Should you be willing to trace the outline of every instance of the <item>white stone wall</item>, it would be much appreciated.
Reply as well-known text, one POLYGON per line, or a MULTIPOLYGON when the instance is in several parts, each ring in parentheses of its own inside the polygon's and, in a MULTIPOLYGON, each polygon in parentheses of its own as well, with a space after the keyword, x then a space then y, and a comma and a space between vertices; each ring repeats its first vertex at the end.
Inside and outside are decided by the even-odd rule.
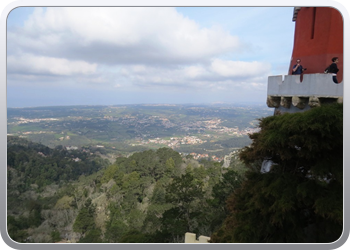
POLYGON ((209 243, 210 239, 210 237, 204 236, 199 236, 198 241, 196 238, 196 234, 188 232, 185 235, 185 243, 209 243))
POLYGON ((319 74, 304 74, 302 82, 300 79, 300 75, 288 75, 284 76, 284 80, 282 75, 268 77, 268 83, 267 96, 280 96, 293 97, 291 96, 307 97, 312 96, 328 98, 335 98, 343 96, 343 82, 336 84, 333 82, 331 74, 317 73, 319 74))

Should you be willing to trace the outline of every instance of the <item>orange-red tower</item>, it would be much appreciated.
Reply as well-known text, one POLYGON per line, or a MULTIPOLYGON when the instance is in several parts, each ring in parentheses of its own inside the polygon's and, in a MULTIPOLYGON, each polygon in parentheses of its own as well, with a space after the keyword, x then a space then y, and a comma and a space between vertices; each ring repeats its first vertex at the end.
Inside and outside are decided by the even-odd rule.
POLYGON ((291 74, 292 68, 297 58, 301 58, 301 63, 306 70, 303 74, 322 73, 326 67, 332 63, 331 59, 334 57, 339 57, 338 69, 339 67, 338 78, 339 83, 343 80, 343 20, 339 11, 330 7, 295 7, 294 12, 293 21, 295 21, 295 28, 294 43, 291 61, 289 69, 289 74, 291 74))

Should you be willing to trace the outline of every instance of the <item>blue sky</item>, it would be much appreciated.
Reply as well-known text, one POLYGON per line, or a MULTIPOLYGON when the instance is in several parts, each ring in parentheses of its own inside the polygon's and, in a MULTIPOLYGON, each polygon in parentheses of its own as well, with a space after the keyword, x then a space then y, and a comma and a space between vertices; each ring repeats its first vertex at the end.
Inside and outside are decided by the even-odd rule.
POLYGON ((294 34, 293 7, 183 7, 179 8, 165 7, 128 8, 124 7, 94 8, 63 7, 45 8, 19 7, 10 12, 7 21, 7 107, 18 107, 60 105, 104 105, 146 103, 216 103, 258 102, 264 104, 266 100, 267 76, 272 75, 282 75, 287 74, 292 51, 294 34))

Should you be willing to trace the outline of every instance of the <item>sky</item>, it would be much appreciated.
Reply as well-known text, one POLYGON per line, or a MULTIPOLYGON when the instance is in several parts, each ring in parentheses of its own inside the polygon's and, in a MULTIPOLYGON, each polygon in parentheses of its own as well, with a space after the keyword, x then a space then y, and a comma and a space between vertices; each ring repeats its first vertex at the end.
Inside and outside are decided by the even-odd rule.
POLYGON ((159 103, 179 104, 184 103, 266 103, 267 79, 269 75, 287 75, 292 53, 294 34, 293 7, 105 7, 53 7, 49 8, 35 7, 18 7, 10 12, 7 19, 7 107, 22 107, 68 105, 105 105, 159 103))

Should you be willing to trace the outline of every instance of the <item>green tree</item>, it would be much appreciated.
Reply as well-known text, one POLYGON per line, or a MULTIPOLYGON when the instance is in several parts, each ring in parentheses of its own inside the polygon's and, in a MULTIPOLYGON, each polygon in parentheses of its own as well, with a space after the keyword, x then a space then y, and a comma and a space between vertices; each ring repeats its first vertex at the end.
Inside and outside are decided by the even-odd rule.
POLYGON ((212 198, 207 199, 208 207, 204 212, 201 220, 202 224, 201 227, 205 228, 206 226, 208 233, 204 235, 208 235, 217 230, 218 230, 224 221, 228 214, 227 208, 226 206, 226 202, 229 196, 234 192, 241 187, 241 184, 244 178, 234 170, 230 169, 225 173, 224 173, 221 179, 217 184, 213 186, 212 191, 212 198))
POLYGON ((163 183, 164 178, 158 181, 157 181, 153 190, 152 194, 150 198, 150 203, 147 207, 147 212, 143 225, 142 232, 150 233, 154 233, 157 230, 159 230, 162 224, 161 219, 164 212, 172 207, 172 205, 166 202, 166 193, 165 186, 164 188, 165 183, 163 183))
POLYGON ((127 225, 124 223, 123 218, 124 217, 121 209, 118 203, 116 202, 111 202, 108 207, 110 213, 109 214, 109 219, 105 222, 106 227, 106 231, 104 235, 106 240, 111 243, 117 243, 125 232, 128 230, 127 225))
POLYGON ((240 175, 235 171, 231 169, 230 169, 225 173, 224 173, 221 180, 213 187, 212 192, 213 199, 211 201, 212 206, 219 208, 224 211, 226 211, 225 205, 227 199, 234 191, 240 187, 243 180, 243 177, 240 175))
POLYGON ((169 176, 173 176, 175 169, 175 163, 172 157, 171 157, 168 159, 167 160, 165 164, 166 166, 166 174, 169 176))
POLYGON ((160 182, 157 182, 155 185, 151 198, 151 202, 154 204, 162 204, 166 202, 165 200, 165 196, 166 192, 164 187, 163 186, 160 182))
POLYGON ((52 231, 50 235, 51 237, 51 241, 53 242, 57 242, 61 240, 61 237, 59 231, 53 230, 55 231, 52 231))
POLYGON ((18 220, 13 216, 7 216, 7 227, 8 233, 11 238, 12 239, 17 242, 25 242, 28 236, 29 236, 26 230, 23 230, 28 227, 23 222, 23 220, 18 220))
POLYGON ((207 177, 207 174, 205 168, 201 165, 198 167, 193 169, 193 174, 195 178, 195 179, 202 180, 207 177))
POLYGON ((171 234, 174 239, 183 236, 187 232, 193 232, 198 230, 198 223, 197 218, 201 212, 200 212, 202 207, 201 204, 203 200, 204 195, 203 188, 203 182, 195 179, 191 173, 187 173, 179 177, 175 177, 171 183, 166 187, 166 201, 174 206, 168 210, 163 213, 162 222, 163 223, 162 230, 171 234))
POLYGON ((156 152, 156 153, 159 158, 160 163, 164 164, 168 160, 171 158, 174 162, 174 167, 179 167, 179 164, 180 166, 182 162, 182 158, 181 155, 177 152, 169 148, 163 147, 165 148, 159 148, 156 152))
POLYGON ((123 180, 122 188, 125 190, 133 190, 135 191, 139 189, 140 179, 140 174, 137 172, 135 171, 129 174, 124 175, 123 180))
POLYGON ((231 195, 228 200, 228 209, 230 213, 221 229, 211 236, 213 242, 309 242, 332 242, 338 239, 342 233, 343 221, 343 173, 343 106, 339 104, 323 105, 323 106, 299 113, 268 117, 260 120, 261 131, 250 136, 253 141, 252 145, 241 152, 240 157, 251 170, 247 172, 246 179, 241 188, 231 195), (272 160, 273 164, 269 172, 265 173, 260 172, 258 166, 266 159, 272 160))
POLYGON ((83 235, 89 230, 95 229, 95 205, 91 203, 91 199, 90 198, 85 202, 84 206, 79 212, 77 216, 73 225, 73 231, 76 232, 82 233, 83 235))
POLYGON ((116 164, 112 164, 114 165, 111 165, 105 170, 101 179, 101 183, 105 183, 112 179, 117 178, 120 173, 119 168, 116 164))

